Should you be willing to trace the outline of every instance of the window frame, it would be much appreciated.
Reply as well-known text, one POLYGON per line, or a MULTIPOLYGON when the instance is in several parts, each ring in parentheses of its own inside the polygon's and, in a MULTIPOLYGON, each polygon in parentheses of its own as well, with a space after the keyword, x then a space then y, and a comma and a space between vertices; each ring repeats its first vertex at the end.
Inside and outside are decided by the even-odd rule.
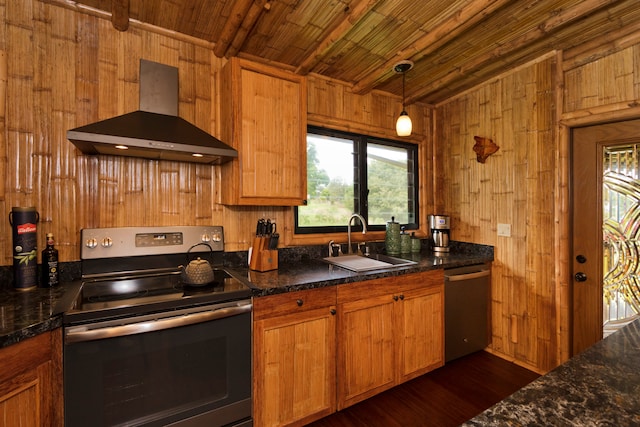
MULTIPOLYGON (((368 220, 368 209, 367 154, 367 144, 373 144, 406 149, 408 153, 408 161, 412 164, 407 173, 413 176, 413 180, 409 179, 409 183, 413 182, 413 187, 407 186, 408 195, 413 196, 415 218, 413 223, 401 224, 407 230, 418 230, 420 225, 419 180, 419 170, 420 166, 418 160, 419 148, 417 144, 362 134, 337 130, 313 125, 307 125, 307 134, 312 134, 352 140, 354 144, 354 168, 358 171, 354 175, 354 203, 361 208, 356 208, 356 212, 363 216, 367 222, 367 231, 382 231, 386 230, 386 225, 369 225, 368 220)), ((299 207, 294 206, 294 235, 301 235, 338 233, 347 232, 347 218, 344 225, 328 226, 300 227, 298 215, 299 207)), ((363 231, 359 221, 354 221, 352 225, 352 231, 363 231)))

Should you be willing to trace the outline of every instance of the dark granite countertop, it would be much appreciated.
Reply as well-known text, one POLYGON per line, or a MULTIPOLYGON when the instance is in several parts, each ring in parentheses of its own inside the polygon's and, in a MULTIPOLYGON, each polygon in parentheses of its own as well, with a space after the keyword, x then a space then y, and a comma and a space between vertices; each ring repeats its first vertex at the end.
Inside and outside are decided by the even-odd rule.
POLYGON ((278 270, 263 272, 252 271, 245 267, 232 267, 233 271, 250 286, 254 289, 254 296, 262 296, 286 292, 296 291, 389 277, 432 270, 479 264, 493 261, 493 247, 480 245, 458 245, 448 254, 436 255, 429 250, 424 250, 420 253, 399 255, 398 257, 413 260, 416 264, 404 267, 364 272, 355 272, 329 264, 320 257, 308 259, 287 260, 284 264, 280 262, 278 270))
POLYGON ((521 389, 476 417, 463 424, 463 426, 599 426, 640 426, 640 318, 579 354, 560 366, 521 389))
MULTIPOLYGON (((273 294, 336 285, 437 269, 476 264, 493 261, 493 247, 456 242, 452 242, 452 250, 450 254, 436 255, 426 247, 421 253, 402 256, 417 262, 415 265, 402 268, 363 273, 357 273, 338 267, 332 266, 322 260, 322 247, 293 248, 279 249, 279 269, 262 273, 248 270, 246 266, 246 253, 225 253, 224 266, 253 289, 253 295, 257 297, 273 294)), ((4 286, 0 286, 0 348, 14 344, 25 339, 62 326, 62 315, 71 305, 80 287, 80 280, 68 280, 57 287, 50 289, 39 288, 28 291, 20 291, 4 286)))
POLYGON ((70 301, 77 292, 80 282, 67 282, 53 288, 39 288, 27 291, 4 288, 0 289, 0 348, 14 344, 23 340, 54 329, 62 325, 62 313, 70 305, 70 301))

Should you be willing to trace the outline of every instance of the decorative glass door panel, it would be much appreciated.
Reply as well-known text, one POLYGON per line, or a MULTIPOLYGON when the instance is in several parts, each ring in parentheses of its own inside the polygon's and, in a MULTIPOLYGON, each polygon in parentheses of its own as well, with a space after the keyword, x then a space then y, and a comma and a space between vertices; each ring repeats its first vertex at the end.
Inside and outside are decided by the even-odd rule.
POLYGON ((640 144, 604 146, 602 195, 603 213, 603 330, 605 336, 639 316, 640 310, 640 182, 640 144))

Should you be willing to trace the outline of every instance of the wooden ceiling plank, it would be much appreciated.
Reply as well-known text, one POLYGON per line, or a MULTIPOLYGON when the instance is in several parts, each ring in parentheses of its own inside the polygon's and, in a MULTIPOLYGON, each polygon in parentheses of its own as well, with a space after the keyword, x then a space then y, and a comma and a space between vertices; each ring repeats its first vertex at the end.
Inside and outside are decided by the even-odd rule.
POLYGON ((236 55, 244 43, 249 32, 253 27, 261 14, 264 10, 268 10, 270 6, 267 0, 254 0, 249 9, 240 26, 236 32, 232 42, 225 54, 226 57, 232 57, 236 55))
POLYGON ((336 27, 329 31, 329 34, 324 37, 313 52, 305 58, 296 70, 296 73, 304 75, 308 74, 322 59, 338 41, 345 37, 349 30, 364 16, 368 13, 378 4, 380 0, 360 0, 351 6, 349 12, 339 23, 336 27))
POLYGON ((364 70, 357 78, 358 83, 353 87, 354 93, 361 94, 368 92, 395 75, 392 67, 400 60, 410 59, 415 62, 433 52, 438 48, 454 38, 470 27, 476 24, 503 6, 511 2, 511 0, 476 0, 466 5, 430 31, 411 46, 397 53, 387 60, 384 64, 370 67, 364 70))
POLYGON ((253 0, 235 0, 233 4, 232 10, 225 23, 219 39, 216 42, 214 49, 214 55, 220 58, 224 57, 227 50, 235 37, 236 34, 250 8, 253 3, 253 0))
POLYGON ((635 44, 640 41, 640 21, 635 21, 628 24, 616 30, 604 32, 601 37, 595 38, 588 42, 583 43, 577 46, 563 51, 562 69, 567 71, 585 64, 599 58, 606 56, 635 44), (597 50, 597 55, 593 52, 597 50))
POLYGON ((119 31, 124 32, 128 30, 129 26, 129 18, 130 0, 111 0, 111 21, 114 28, 119 31))
POLYGON ((551 32, 558 29, 614 3, 619 0, 584 0, 576 5, 552 16, 537 27, 535 31, 531 31, 524 34, 508 43, 501 45, 487 53, 466 61, 464 65, 456 68, 445 77, 425 85, 411 93, 406 100, 406 104, 410 104, 419 100, 435 90, 446 87, 454 81, 469 75, 478 69, 492 61, 494 62, 528 46, 540 40, 546 36, 551 32))

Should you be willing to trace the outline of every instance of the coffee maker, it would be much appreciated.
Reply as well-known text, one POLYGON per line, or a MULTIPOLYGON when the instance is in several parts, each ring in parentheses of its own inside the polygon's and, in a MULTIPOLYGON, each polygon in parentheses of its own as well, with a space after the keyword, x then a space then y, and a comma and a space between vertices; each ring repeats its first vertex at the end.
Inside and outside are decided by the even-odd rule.
POLYGON ((431 237, 431 242, 434 252, 449 252, 450 221, 449 216, 441 215, 429 215, 428 218, 431 237))

